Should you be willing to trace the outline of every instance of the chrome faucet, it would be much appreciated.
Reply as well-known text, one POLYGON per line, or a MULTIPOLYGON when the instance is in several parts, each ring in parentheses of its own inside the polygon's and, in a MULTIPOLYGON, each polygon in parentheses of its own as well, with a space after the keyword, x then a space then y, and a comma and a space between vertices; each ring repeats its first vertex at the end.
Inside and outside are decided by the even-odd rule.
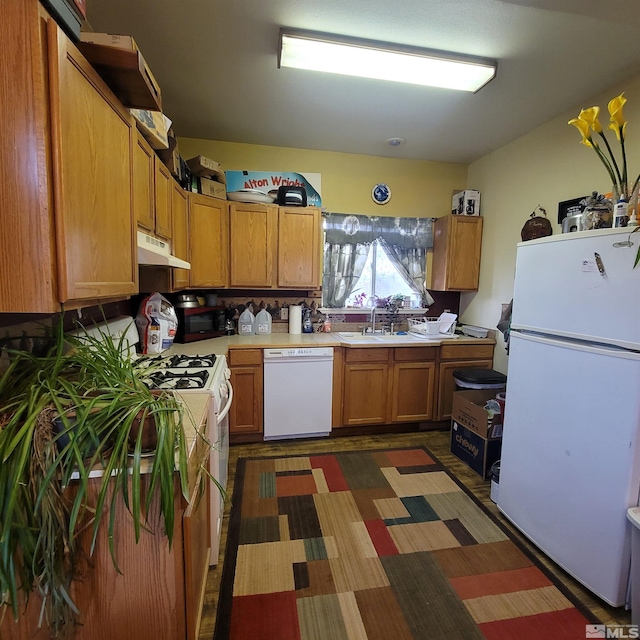
POLYGON ((374 334, 375 334, 375 307, 372 307, 371 312, 371 333, 374 334))

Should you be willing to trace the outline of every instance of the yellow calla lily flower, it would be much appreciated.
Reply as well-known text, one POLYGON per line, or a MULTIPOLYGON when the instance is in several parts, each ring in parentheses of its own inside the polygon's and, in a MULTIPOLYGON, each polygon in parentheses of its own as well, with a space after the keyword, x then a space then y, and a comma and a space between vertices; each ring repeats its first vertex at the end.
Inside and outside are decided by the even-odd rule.
POLYGON ((600 106, 594 106, 587 109, 582 109, 578 117, 578 118, 587 122, 590 127, 594 132, 598 133, 602 132, 602 127, 598 119, 600 110, 600 106))
POLYGON ((621 135, 624 137, 627 122, 624 118, 623 112, 623 108, 627 100, 624 97, 624 92, 617 97, 611 100, 608 105, 608 109, 610 116, 610 123, 608 128, 615 132, 617 139, 621 141, 621 135))
POLYGON ((590 127, 589 123, 585 120, 580 118, 574 118, 567 123, 574 126, 581 132, 582 138, 582 144, 588 147, 592 147, 593 145, 590 135, 590 127))

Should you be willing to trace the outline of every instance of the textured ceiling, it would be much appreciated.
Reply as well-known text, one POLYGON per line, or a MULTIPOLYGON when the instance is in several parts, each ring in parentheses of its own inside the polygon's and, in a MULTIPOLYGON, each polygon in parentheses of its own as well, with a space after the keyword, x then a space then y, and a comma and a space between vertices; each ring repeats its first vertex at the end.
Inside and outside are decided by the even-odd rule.
POLYGON ((589 106, 591 97, 613 84, 640 72, 640 0, 401 0, 395 3, 379 0, 88 0, 88 20, 93 30, 133 35, 162 88, 164 112, 173 120, 176 135, 226 141, 405 158, 468 163, 518 137, 575 105, 589 106), (312 30, 484 56, 498 60, 498 77, 475 94, 276 67, 278 35, 281 26, 312 30), (407 139, 404 145, 392 148, 384 142, 393 136, 407 139))

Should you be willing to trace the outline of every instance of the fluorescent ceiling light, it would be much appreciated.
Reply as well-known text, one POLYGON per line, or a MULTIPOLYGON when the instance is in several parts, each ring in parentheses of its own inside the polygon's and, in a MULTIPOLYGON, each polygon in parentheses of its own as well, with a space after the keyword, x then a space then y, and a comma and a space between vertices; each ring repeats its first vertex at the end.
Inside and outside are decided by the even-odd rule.
POLYGON ((496 75, 497 62, 493 60, 446 52, 331 35, 322 33, 282 28, 280 32, 279 67, 289 67, 376 79, 476 92, 496 75))

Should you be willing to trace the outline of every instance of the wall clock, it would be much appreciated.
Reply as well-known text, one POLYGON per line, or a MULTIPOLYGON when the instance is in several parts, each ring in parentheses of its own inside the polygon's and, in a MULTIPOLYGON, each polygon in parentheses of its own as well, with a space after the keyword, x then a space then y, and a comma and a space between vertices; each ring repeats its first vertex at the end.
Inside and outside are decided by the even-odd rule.
POLYGON ((376 203, 381 205, 385 204, 390 200, 391 196, 391 191, 387 184, 379 183, 374 186, 372 190, 372 198, 376 203))

